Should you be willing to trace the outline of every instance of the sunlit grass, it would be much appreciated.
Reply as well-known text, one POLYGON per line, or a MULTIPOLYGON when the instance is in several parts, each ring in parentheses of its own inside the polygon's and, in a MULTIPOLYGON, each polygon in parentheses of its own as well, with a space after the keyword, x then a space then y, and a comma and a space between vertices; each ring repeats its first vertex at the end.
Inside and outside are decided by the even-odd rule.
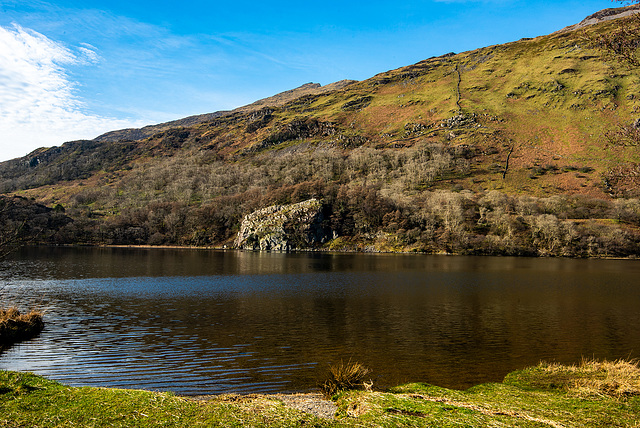
POLYGON ((613 361, 604 360, 600 361, 592 359, 583 359, 579 365, 564 365, 556 363, 541 362, 534 370, 539 372, 538 376, 543 377, 549 384, 580 397, 591 397, 606 396, 621 399, 640 395, 640 366, 638 360, 626 360, 622 359, 613 361))
POLYGON ((203 401, 157 392, 84 387, 73 388, 31 374, 0 371, 0 427, 59 427, 63 426, 102 427, 229 427, 294 427, 303 426, 326 427, 501 427, 621 427, 638 428, 640 419, 640 396, 638 392, 638 364, 634 361, 604 361, 586 360, 579 364, 566 366, 546 363, 509 374, 504 382, 478 385, 465 391, 453 390, 422 383, 407 384, 385 392, 355 390, 351 387, 362 389, 368 372, 363 365, 349 361, 337 364, 332 371, 332 378, 346 380, 345 389, 331 397, 339 408, 334 418, 317 417, 305 410, 291 407, 277 396, 252 394, 243 396, 219 396, 203 401))

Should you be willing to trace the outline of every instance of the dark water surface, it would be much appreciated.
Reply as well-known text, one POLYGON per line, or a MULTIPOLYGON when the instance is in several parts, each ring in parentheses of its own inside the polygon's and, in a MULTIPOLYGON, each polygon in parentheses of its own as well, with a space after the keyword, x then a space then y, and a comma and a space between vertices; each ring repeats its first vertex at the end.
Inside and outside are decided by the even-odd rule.
POLYGON ((46 328, 39 337, 13 347, 0 356, 0 369, 32 371, 67 384, 169 390, 184 394, 312 391, 331 363, 352 358, 370 367, 376 386, 385 387, 417 380, 447 387, 464 388, 483 382, 500 381, 506 373, 544 360, 575 364, 583 357, 609 358, 640 357, 640 260, 591 260, 344 254, 284 254, 202 250, 65 248, 61 249, 27 249, 0 263, 0 306, 39 307, 45 311, 46 328))

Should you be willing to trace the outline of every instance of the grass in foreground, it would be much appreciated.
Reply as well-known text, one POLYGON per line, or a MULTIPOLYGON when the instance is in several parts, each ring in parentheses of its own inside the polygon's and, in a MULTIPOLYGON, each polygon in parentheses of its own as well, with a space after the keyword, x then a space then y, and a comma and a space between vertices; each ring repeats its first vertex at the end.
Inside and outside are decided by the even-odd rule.
POLYGON ((44 327, 43 317, 41 312, 37 311, 32 311, 26 314, 22 314, 15 308, 0 309, 0 350, 16 342, 30 338, 37 335, 44 327))
POLYGON ((353 362, 350 360, 346 363, 341 360, 338 364, 330 366, 327 378, 321 386, 321 390, 326 397, 331 397, 340 392, 348 390, 365 389, 370 390, 374 382, 366 383, 365 377, 371 372, 368 368, 357 362, 353 362))
POLYGON ((523 387, 534 389, 557 390, 565 392, 570 396, 581 398, 590 398, 609 397, 620 400, 640 396, 640 363, 636 360, 601 361, 584 359, 581 364, 568 366, 555 363, 541 362, 538 366, 513 373, 507 376, 505 382, 517 384, 523 387))
POLYGON ((193 400, 165 393, 97 388, 73 388, 29 374, 0 371, 0 427, 49 427, 70 426, 93 427, 130 427, 165 426, 169 427, 266 426, 288 427, 297 426, 332 427, 393 427, 397 426, 430 427, 640 427, 640 396, 638 392, 639 366, 629 361, 606 362, 589 361, 575 367, 542 363, 538 366, 512 373, 501 383, 480 385, 465 391, 457 391, 419 383, 400 386, 388 392, 348 391, 339 393, 333 397, 339 409, 334 420, 322 419, 289 407, 275 397, 254 395, 235 397, 221 396, 207 402, 193 400), (623 387, 611 388, 615 384, 623 387))

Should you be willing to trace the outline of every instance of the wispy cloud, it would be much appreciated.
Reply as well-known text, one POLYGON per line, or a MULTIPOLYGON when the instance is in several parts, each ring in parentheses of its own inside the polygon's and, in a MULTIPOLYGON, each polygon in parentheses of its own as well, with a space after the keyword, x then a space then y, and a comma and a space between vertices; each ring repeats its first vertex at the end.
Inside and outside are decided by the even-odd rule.
POLYGON ((121 120, 89 114, 84 111, 82 100, 76 96, 77 86, 69 76, 68 68, 72 66, 89 65, 99 62, 99 54, 93 46, 86 44, 71 49, 58 43, 37 32, 14 25, 0 28, 0 161, 21 156, 38 147, 56 145, 75 139, 92 138, 105 131, 134 125, 129 121, 121 120))

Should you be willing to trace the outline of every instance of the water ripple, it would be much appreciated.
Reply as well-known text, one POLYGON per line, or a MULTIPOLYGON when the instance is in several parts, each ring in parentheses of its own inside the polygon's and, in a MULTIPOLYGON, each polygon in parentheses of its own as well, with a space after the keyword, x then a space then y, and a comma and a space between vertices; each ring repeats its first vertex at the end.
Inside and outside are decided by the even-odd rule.
POLYGON ((499 380, 508 372, 544 359, 565 362, 578 362, 581 357, 620 358, 640 352, 640 290, 636 287, 640 264, 634 262, 518 259, 372 256, 265 255, 138 251, 62 252, 0 264, 0 289, 3 304, 45 309, 46 328, 39 337, 13 347, 0 356, 0 369, 32 371, 71 385, 110 386, 172 391, 184 394, 211 394, 227 392, 292 392, 313 390, 331 363, 352 358, 372 367, 375 382, 382 387, 412 381, 422 381, 450 387, 466 387, 482 382, 499 380), (145 266, 146 277, 137 267, 145 266))

